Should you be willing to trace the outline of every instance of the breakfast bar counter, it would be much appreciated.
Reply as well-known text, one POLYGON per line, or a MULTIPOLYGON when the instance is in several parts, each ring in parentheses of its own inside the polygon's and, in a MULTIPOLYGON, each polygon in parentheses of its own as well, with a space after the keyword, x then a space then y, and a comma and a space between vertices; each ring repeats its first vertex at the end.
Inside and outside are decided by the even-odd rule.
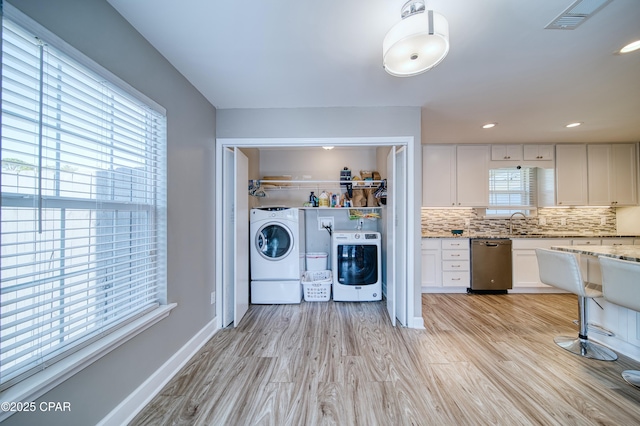
POLYGON ((614 245, 610 246, 606 245, 602 246, 590 245, 575 245, 571 246, 552 246, 552 249, 580 254, 581 255, 597 257, 598 256, 603 256, 621 259, 631 261, 640 262, 640 246, 634 245, 614 245))

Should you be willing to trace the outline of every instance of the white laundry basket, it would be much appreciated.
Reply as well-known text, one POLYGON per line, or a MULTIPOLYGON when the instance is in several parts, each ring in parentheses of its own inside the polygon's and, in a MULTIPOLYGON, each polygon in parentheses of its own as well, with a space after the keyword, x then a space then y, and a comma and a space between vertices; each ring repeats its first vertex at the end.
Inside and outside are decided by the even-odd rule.
POLYGON ((303 287, 304 299, 306 301, 330 301, 332 280, 333 280, 331 270, 323 270, 321 271, 307 271, 303 274, 301 282, 303 287))

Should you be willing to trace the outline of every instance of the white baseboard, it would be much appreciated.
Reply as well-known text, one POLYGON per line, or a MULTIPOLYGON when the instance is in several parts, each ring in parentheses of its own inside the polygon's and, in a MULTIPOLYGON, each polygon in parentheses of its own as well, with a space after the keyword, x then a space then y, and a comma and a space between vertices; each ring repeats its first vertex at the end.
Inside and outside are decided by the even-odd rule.
POLYGON ((167 361, 143 383, 98 423, 98 426, 117 426, 128 424, 161 390, 197 352, 219 329, 216 325, 215 317, 181 348, 167 361))
POLYGON ((413 322, 411 328, 420 329, 425 329, 423 316, 422 318, 421 316, 419 317, 415 317, 413 318, 413 322))

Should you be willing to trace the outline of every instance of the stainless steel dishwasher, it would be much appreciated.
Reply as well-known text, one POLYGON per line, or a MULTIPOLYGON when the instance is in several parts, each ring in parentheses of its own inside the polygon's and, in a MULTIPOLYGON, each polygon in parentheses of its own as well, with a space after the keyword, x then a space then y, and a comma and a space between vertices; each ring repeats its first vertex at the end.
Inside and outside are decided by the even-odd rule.
POLYGON ((471 239, 471 286, 468 292, 489 293, 507 293, 507 289, 512 289, 512 268, 511 239, 471 239))

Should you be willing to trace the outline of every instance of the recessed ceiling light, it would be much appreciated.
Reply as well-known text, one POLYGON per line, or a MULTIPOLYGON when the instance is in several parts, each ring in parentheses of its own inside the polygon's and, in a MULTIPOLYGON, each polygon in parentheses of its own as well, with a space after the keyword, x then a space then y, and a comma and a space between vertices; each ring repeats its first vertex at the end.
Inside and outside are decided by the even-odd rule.
POLYGON ((640 49, 640 40, 637 40, 633 42, 628 44, 618 51, 623 54, 626 53, 632 52, 637 50, 640 49))
POLYGON ((584 123, 580 122, 574 122, 569 124, 568 124, 564 127, 570 128, 577 127, 581 125, 582 124, 584 123))
POLYGON ((488 123, 482 126, 483 129, 487 129, 495 127, 498 124, 496 123, 488 123))

